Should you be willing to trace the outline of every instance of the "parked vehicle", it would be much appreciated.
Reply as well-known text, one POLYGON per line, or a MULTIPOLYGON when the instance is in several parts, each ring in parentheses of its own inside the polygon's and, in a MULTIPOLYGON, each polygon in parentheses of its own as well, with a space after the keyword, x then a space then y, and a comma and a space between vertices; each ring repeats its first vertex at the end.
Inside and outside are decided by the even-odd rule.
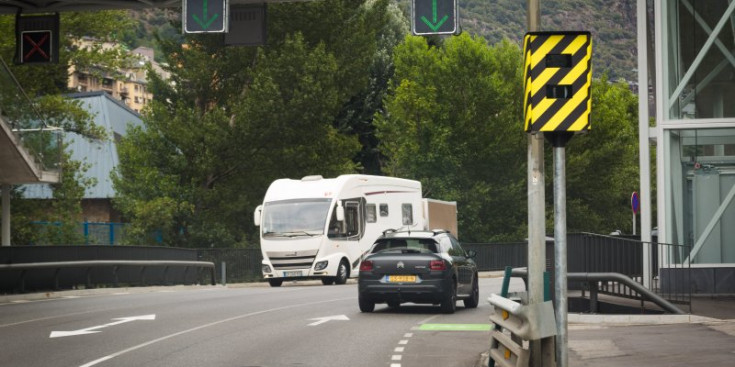
POLYGON ((405 302, 439 304, 443 313, 455 313, 457 300, 463 300, 465 308, 474 308, 478 306, 479 300, 478 274, 477 267, 473 259, 475 255, 474 251, 465 252, 456 238, 449 231, 439 230, 435 231, 388 231, 378 239, 360 265, 358 283, 358 301, 361 312, 373 312, 376 303, 387 303, 389 307, 396 308, 405 302))
POLYGON ((391 177, 363 175, 343 175, 336 178, 326 179, 321 176, 307 176, 300 180, 280 179, 273 182, 266 193, 263 204, 257 207, 254 214, 255 225, 260 227, 260 244, 263 257, 262 273, 272 286, 280 286, 284 280, 321 279, 323 284, 344 284, 348 278, 357 276, 360 260, 377 238, 388 228, 425 229, 430 209, 441 207, 442 203, 453 207, 454 218, 444 207, 437 220, 456 224, 456 203, 432 200, 432 208, 421 196, 421 182, 391 177))

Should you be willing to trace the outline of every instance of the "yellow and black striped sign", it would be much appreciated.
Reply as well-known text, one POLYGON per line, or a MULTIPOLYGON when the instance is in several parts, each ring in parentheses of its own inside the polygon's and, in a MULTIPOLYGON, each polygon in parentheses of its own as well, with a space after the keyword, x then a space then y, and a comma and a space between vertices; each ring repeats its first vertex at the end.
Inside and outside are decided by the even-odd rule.
POLYGON ((524 39, 524 108, 526 132, 576 132, 589 130, 591 98, 590 92, 591 76, 591 37, 589 32, 529 32, 524 39))

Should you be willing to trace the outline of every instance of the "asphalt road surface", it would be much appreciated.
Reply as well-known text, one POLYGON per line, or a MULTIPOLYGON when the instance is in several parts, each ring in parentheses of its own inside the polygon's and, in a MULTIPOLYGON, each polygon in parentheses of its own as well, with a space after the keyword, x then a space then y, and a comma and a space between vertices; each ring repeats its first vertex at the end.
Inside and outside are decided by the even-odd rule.
MULTIPOLYGON (((281 288, 271 288, 266 285, 116 289, 78 294, 61 292, 48 299, 0 301, 0 365, 29 367, 68 366, 217 366, 240 367, 312 366, 380 366, 397 367, 420 366, 475 366, 481 353, 487 349, 491 308, 486 300, 490 293, 499 293, 502 278, 480 278, 480 306, 475 309, 465 309, 461 300, 454 315, 441 314, 438 307, 408 304, 394 310, 378 304, 374 313, 361 313, 358 308, 356 283, 352 280, 346 285, 323 286, 318 282, 285 283, 281 288)), ((520 290, 522 286, 519 279, 512 279, 511 290, 520 290)))

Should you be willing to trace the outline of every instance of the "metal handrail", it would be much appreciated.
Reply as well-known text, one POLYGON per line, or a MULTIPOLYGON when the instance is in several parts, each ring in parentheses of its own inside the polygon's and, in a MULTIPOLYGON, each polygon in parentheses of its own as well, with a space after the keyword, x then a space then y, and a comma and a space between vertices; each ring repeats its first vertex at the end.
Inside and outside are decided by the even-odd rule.
MULTIPOLYGON (((643 296, 667 311, 676 314, 686 314, 684 312, 674 305, 625 275, 618 273, 606 272, 608 273, 568 273, 567 276, 568 280, 593 282, 604 281, 615 281, 623 283, 643 296)), ((522 277, 526 278, 528 273, 526 269, 513 269, 512 276, 522 277)))

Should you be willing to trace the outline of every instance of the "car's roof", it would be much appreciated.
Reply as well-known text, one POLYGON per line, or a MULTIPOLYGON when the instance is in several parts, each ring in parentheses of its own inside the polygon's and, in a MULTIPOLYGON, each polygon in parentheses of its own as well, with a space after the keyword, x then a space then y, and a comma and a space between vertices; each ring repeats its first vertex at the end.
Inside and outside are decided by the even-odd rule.
POLYGON ((391 238, 432 238, 438 236, 438 235, 449 234, 450 232, 446 230, 442 230, 436 229, 438 230, 426 231, 428 230, 408 231, 402 231, 388 230, 384 231, 382 236, 378 239, 391 238))

